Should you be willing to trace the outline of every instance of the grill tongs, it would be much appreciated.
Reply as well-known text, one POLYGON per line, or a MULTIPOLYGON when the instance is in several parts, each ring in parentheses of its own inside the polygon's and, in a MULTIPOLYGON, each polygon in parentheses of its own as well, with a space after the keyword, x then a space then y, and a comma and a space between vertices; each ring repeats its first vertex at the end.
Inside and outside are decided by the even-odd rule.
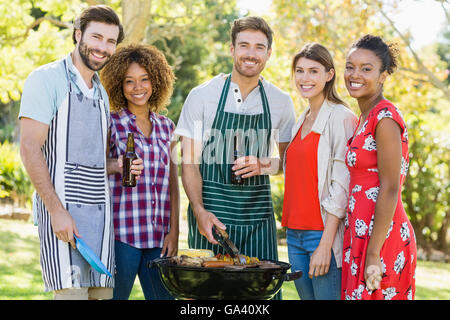
POLYGON ((246 257, 239 253, 239 251, 232 241, 230 239, 228 234, 225 230, 218 228, 214 225, 214 230, 213 235, 214 237, 224 249, 233 259, 235 263, 235 264, 244 265, 246 264, 246 257))

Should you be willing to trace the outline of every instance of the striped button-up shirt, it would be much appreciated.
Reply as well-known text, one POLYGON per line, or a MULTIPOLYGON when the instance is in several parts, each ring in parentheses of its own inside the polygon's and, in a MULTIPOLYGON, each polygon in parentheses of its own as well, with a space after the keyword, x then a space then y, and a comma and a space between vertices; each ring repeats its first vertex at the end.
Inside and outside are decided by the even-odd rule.
POLYGON ((137 156, 143 160, 144 169, 134 188, 122 187, 122 174, 110 175, 110 181, 114 220, 115 239, 137 248, 147 248, 162 247, 164 236, 169 232, 170 214, 169 173, 170 169, 170 143, 175 126, 173 122, 167 117, 151 112, 149 117, 152 124, 152 132, 148 138, 141 133, 136 124, 136 116, 126 109, 118 113, 111 113, 111 123, 110 156, 114 158, 124 154, 126 150, 127 136, 129 132, 134 133, 135 149, 137 156))

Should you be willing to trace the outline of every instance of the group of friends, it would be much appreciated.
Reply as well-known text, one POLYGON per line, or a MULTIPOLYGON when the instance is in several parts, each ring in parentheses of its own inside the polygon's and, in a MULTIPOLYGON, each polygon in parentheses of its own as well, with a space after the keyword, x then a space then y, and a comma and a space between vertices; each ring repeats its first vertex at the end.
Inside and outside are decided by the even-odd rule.
POLYGON ((299 93, 309 104, 296 122, 292 98, 260 75, 272 53, 272 30, 263 18, 251 16, 232 22, 230 51, 233 61, 232 73, 222 73, 191 90, 184 103, 177 126, 161 112, 169 105, 175 80, 175 76, 163 53, 154 46, 139 44, 119 45, 124 38, 124 30, 117 15, 108 5, 88 6, 75 21, 73 33, 74 50, 64 58, 38 68, 29 75, 24 86, 20 109, 20 154, 36 191, 33 202, 40 242, 40 258, 45 291, 54 291, 54 299, 128 299, 138 275, 146 299, 174 299, 162 284, 157 270, 148 268, 147 262, 162 256, 175 256, 178 250, 180 198, 178 179, 178 143, 181 147, 181 181, 188 198, 188 243, 190 248, 210 249, 217 253, 223 252, 214 237, 214 227, 225 229, 243 254, 261 259, 278 260, 276 230, 269 175, 284 174, 285 180, 282 225, 287 228, 288 257, 293 270, 302 270, 304 276, 294 282, 301 299, 414 299, 415 289, 416 246, 414 232, 401 202, 401 189, 409 164, 407 128, 400 111, 383 96, 383 84, 398 65, 398 50, 378 36, 364 35, 347 51, 344 78, 349 95, 357 101, 360 111, 359 119, 338 95, 335 88, 336 71, 330 51, 319 43, 306 43, 292 60, 291 76, 299 93), (122 187, 122 159, 130 132, 134 134, 136 156, 131 171, 136 175, 137 187, 122 187), (113 274, 112 278, 94 271, 76 249, 74 235, 84 240, 113 274), (243 153, 236 161, 232 156, 235 135, 243 153), (231 184, 232 173, 243 177, 243 185, 231 184))

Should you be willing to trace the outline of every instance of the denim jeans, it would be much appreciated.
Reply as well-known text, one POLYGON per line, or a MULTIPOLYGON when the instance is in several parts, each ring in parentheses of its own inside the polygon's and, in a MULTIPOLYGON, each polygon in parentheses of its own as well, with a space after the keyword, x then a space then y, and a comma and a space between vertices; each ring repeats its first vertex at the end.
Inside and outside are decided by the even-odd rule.
POLYGON ((288 256, 292 271, 302 270, 303 274, 300 279, 295 280, 295 285, 301 300, 340 300, 341 292, 341 268, 337 268, 334 254, 332 253, 329 270, 327 274, 310 279, 308 274, 309 270, 310 259, 313 253, 318 246, 322 236, 323 231, 287 229, 287 236, 288 256))
POLYGON ((147 263, 152 260, 160 257, 161 248, 142 249, 136 248, 122 242, 115 240, 115 254, 116 264, 115 285, 113 293, 113 300, 128 300, 137 274, 139 277, 140 283, 146 300, 172 300, 174 299, 162 284, 157 268, 148 268, 147 263))

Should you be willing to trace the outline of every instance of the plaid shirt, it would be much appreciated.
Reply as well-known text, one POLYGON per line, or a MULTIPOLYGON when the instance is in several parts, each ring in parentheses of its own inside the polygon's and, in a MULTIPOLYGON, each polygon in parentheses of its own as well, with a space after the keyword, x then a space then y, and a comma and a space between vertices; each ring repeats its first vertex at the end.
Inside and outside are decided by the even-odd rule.
POLYGON ((136 123, 136 116, 126 109, 118 113, 111 113, 111 121, 112 119, 110 146, 110 156, 116 158, 120 155, 125 153, 128 132, 134 133, 136 155, 143 160, 144 169, 135 188, 122 187, 122 173, 110 175, 110 182, 112 203, 114 218, 115 239, 137 248, 149 248, 162 247, 164 236, 169 232, 170 213, 171 209, 169 192, 170 142, 175 125, 169 118, 151 112, 149 117, 152 124, 152 131, 149 138, 145 137, 138 129, 136 123))

